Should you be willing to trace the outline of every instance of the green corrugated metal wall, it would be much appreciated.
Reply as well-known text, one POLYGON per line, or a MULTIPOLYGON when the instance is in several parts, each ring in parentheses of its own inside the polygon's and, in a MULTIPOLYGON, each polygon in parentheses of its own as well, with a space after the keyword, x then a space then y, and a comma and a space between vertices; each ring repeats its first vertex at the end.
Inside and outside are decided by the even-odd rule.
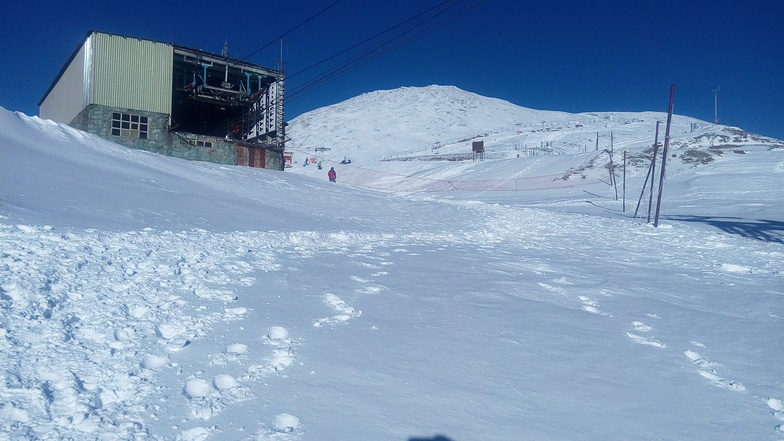
POLYGON ((171 114, 172 79, 173 71, 173 46, 169 44, 134 38, 98 33, 91 35, 93 39, 93 54, 92 103, 108 106, 171 114))

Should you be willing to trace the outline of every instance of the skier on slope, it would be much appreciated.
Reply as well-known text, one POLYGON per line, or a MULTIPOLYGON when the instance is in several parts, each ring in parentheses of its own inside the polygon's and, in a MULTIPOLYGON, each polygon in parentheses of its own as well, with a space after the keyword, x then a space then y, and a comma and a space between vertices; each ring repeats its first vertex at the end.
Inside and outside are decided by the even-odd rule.
POLYGON ((336 172, 332 166, 328 173, 328 175, 329 181, 335 183, 336 181, 336 172))

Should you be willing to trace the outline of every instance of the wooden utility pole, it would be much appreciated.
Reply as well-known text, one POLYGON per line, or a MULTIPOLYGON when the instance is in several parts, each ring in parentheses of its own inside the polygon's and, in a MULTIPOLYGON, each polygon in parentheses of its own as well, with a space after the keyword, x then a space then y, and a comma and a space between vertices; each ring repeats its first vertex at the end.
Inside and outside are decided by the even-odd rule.
POLYGON ((675 84, 672 84, 670 94, 668 114, 665 134, 665 138, 662 155, 662 163, 657 200, 657 204, 655 216, 654 227, 658 227, 664 179, 665 177, 665 171, 667 159, 670 136, 670 129, 673 110, 675 84))

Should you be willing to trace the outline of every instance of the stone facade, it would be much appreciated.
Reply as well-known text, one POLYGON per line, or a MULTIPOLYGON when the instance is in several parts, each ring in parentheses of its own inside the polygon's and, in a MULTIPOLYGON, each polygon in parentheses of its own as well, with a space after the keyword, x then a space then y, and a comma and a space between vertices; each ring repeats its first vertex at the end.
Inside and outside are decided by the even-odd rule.
MULTIPOLYGON (((91 104, 81 111, 69 125, 76 128, 128 147, 152 152, 183 159, 211 162, 221 164, 238 165, 237 146, 235 141, 186 133, 170 132, 169 127, 169 116, 165 114, 91 104), (135 119, 140 118, 142 122, 118 122, 116 115, 132 115, 135 119), (129 130, 125 127, 135 128, 137 130, 129 130), (122 130, 118 126, 122 124, 122 130)), ((266 149, 266 168, 284 170, 284 163, 282 152, 266 149)))

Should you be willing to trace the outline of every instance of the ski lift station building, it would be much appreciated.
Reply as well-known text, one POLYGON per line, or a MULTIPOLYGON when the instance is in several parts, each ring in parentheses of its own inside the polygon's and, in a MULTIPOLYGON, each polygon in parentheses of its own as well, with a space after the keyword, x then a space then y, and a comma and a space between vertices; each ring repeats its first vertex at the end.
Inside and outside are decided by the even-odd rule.
POLYGON ((126 146, 185 159, 283 170, 285 142, 284 103, 284 77, 282 72, 228 57, 226 50, 220 55, 173 44, 94 31, 90 31, 67 61, 39 103, 39 117, 69 125, 126 146))

